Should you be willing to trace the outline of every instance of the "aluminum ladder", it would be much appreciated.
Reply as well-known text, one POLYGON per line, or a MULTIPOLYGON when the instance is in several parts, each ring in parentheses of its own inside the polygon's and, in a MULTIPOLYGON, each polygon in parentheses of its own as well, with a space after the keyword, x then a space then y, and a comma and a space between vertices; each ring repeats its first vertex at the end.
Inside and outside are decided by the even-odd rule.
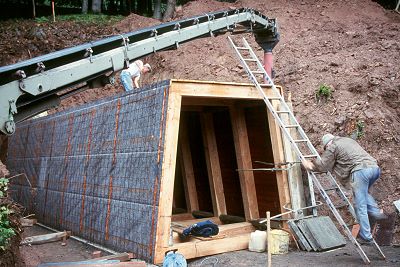
MULTIPOLYGON (((229 41, 244 68, 249 76, 250 79, 261 94, 266 105, 278 124, 285 137, 288 139, 292 147, 300 159, 320 159, 320 155, 312 144, 285 101, 280 92, 276 87, 245 38, 242 39, 242 44, 238 47, 229 35, 228 37, 229 41), (272 92, 272 96, 268 96, 262 88, 268 85, 272 92), (282 114, 289 118, 289 124, 282 119, 282 114)), ((353 226, 357 221, 354 209, 349 200, 330 172, 321 173, 308 171, 308 173, 311 196, 313 195, 312 183, 317 187, 321 195, 327 204, 350 241, 355 247, 366 264, 370 263, 369 259, 359 243, 353 236, 349 227, 353 226), (346 224, 339 212, 342 208, 346 208, 351 215, 353 223, 346 224), (332 200, 341 202, 335 206, 332 200)), ((385 259, 385 255, 374 239, 373 244, 379 252, 381 256, 385 259)), ((313 206, 316 200, 312 198, 313 206)))

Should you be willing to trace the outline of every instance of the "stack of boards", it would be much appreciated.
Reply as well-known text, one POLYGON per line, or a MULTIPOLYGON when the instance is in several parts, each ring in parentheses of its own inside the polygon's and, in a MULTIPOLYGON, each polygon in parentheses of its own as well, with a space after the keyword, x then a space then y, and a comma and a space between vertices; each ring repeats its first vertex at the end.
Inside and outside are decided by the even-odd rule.
POLYGON ((289 226, 292 232, 296 238, 298 242, 301 249, 309 251, 325 251, 345 246, 346 245, 346 241, 342 234, 338 230, 329 216, 322 216, 320 217, 315 217, 303 219, 296 220, 292 220, 288 221, 289 226))

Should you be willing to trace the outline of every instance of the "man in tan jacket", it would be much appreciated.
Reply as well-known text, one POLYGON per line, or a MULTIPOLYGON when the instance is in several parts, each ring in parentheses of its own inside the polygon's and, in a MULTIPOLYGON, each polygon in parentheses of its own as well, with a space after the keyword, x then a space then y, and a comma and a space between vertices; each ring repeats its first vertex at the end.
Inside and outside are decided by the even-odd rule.
POLYGON ((369 194, 368 190, 376 181, 380 177, 381 172, 376 160, 371 156, 354 140, 350 138, 334 136, 331 134, 327 134, 322 137, 322 142, 324 147, 324 151, 320 158, 312 161, 306 160, 302 161, 304 166, 307 170, 324 172, 327 171, 332 171, 345 188, 352 189, 354 198, 354 205, 356 213, 360 226, 360 231, 357 240, 362 244, 370 244, 373 238, 371 233, 371 229, 368 216, 370 216, 377 220, 387 219, 387 216, 381 212, 374 198, 369 194))

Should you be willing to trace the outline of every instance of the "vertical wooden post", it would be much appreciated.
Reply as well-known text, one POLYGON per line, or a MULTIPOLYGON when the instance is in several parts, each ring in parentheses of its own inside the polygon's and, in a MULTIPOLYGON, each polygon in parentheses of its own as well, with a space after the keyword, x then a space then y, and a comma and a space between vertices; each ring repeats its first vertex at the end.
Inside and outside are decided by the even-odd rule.
POLYGON ((201 124, 203 139, 206 161, 210 187, 212 200, 213 205, 214 215, 218 216, 222 214, 227 214, 223 184, 218 152, 215 133, 214 129, 212 113, 203 113, 201 116, 201 124))
MULTIPOLYGON (((270 111, 268 109, 268 121, 270 133, 271 141, 273 151, 274 163, 280 163, 285 161, 284 152, 282 141, 281 131, 279 127, 275 121, 275 119, 270 111)), ((289 189, 287 177, 287 171, 276 171, 277 183, 281 209, 282 214, 287 210, 282 209, 284 205, 291 202, 289 189)), ((272 101, 272 106, 273 104, 275 110, 279 110, 279 103, 275 101, 272 101)))
MULTIPOLYGON (((305 207, 305 203, 304 190, 303 186, 301 168, 299 164, 294 164, 292 168, 287 171, 288 177, 288 181, 291 198, 291 208, 294 210, 305 207)), ((295 152, 292 148, 292 146, 290 142, 282 132, 282 138, 284 142, 284 151, 286 162, 290 162, 299 161, 299 160, 295 152)), ((289 114, 283 112, 280 116, 282 120, 285 124, 294 124, 290 120, 289 114)), ((288 99, 287 104, 292 112, 293 110, 291 99, 291 94, 289 91, 288 95, 288 99)), ((297 134, 297 130, 293 128, 289 129, 292 138, 296 139, 297 134)), ((299 217, 300 214, 295 213, 295 218, 299 217)))
MULTIPOLYGON (((238 169, 252 169, 252 163, 249 143, 247 130, 244 111, 242 107, 230 106, 230 112, 232 124, 233 135, 237 161, 238 169)), ((245 213, 246 220, 259 219, 259 213, 257 200, 256 191, 253 172, 249 171, 239 171, 239 176, 244 209, 245 213)))
POLYGON ((179 132, 180 113, 182 97, 178 94, 170 92, 168 98, 168 104, 166 118, 164 138, 164 146, 163 150, 164 154, 162 164, 162 171, 160 185, 160 189, 157 226, 156 237, 156 253, 155 257, 162 257, 156 254, 164 247, 168 247, 170 234, 171 221, 174 183, 176 163, 177 153, 177 147, 179 132))
POLYGON ((185 194, 185 198, 187 203, 187 208, 190 213, 195 210, 199 210, 198 198, 197 193, 194 174, 192 158, 189 142, 186 120, 182 119, 185 117, 181 117, 180 142, 181 164, 183 182, 185 194))
POLYGON ((266 266, 270 267, 272 266, 271 251, 271 236, 270 219, 270 212, 268 211, 266 212, 267 220, 267 249, 268 265, 266 266))

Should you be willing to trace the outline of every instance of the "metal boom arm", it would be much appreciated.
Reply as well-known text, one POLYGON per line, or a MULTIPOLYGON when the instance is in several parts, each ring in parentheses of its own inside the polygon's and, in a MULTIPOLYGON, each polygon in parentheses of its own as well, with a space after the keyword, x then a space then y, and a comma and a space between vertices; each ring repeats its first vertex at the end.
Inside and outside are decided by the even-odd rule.
POLYGON ((6 134, 13 134, 15 130, 15 123, 21 121, 58 105, 62 96, 57 95, 57 92, 73 87, 76 92, 94 84, 104 84, 109 83, 114 73, 121 70, 134 60, 158 51, 177 48, 179 44, 203 37, 207 37, 234 31, 238 25, 244 26, 246 31, 254 33, 258 43, 266 50, 271 43, 276 44, 279 38, 277 31, 277 24, 275 19, 271 19, 252 9, 243 8, 239 9, 211 13, 182 20, 171 22, 129 33, 108 38, 62 50, 11 65, 0 67, 0 131, 6 134), (83 84, 80 88, 74 88, 83 84))

